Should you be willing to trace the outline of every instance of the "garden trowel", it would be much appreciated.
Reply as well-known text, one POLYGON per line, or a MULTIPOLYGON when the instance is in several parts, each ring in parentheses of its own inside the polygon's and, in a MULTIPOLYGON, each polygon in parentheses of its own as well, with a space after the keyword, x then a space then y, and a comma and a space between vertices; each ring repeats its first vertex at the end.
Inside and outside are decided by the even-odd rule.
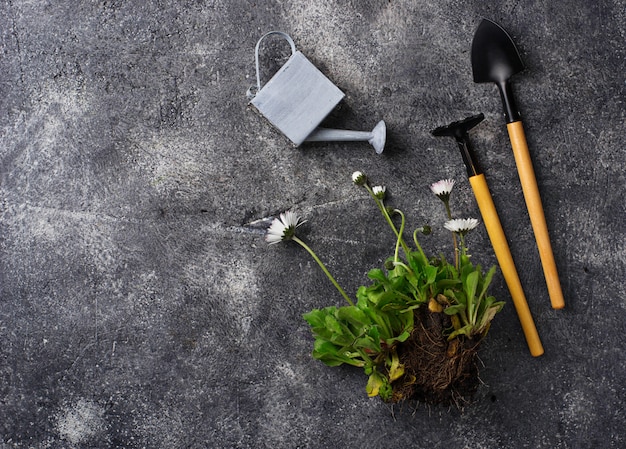
POLYGON ((542 204, 527 144, 520 115, 515 104, 509 78, 525 68, 513 41, 504 29, 490 20, 483 19, 475 33, 472 44, 471 58, 474 81, 478 83, 494 82, 498 87, 503 104, 504 114, 521 184, 537 245, 552 306, 556 310, 564 307, 564 300, 549 236, 542 204))

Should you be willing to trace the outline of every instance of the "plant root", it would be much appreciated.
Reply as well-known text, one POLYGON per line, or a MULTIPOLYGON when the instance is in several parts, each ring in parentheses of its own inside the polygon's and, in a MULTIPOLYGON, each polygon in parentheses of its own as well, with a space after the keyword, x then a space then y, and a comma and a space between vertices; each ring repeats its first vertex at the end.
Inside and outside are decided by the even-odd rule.
POLYGON ((441 404, 461 408, 468 403, 480 384, 478 373, 477 352, 480 342, 462 335, 456 337, 448 341, 444 331, 452 326, 450 318, 442 312, 435 312, 420 308, 415 311, 415 327, 409 339, 397 346, 400 361, 405 367, 405 375, 393 383, 393 395, 390 402, 399 402, 405 400, 416 400, 429 404, 441 404))

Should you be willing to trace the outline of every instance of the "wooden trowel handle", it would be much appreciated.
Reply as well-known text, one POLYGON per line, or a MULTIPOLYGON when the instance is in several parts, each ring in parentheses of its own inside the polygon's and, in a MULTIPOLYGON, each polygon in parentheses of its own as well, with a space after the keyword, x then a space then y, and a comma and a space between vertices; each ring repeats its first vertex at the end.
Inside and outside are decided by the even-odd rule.
POLYGON ((543 354, 544 350, 523 291, 521 283, 502 227, 484 175, 480 174, 469 178, 473 190, 489 237, 491 242, 499 265, 509 290, 523 330, 531 355, 536 357, 543 354))
POLYGON ((538 248, 551 303, 554 309, 560 309, 564 307, 564 299, 553 254, 542 204, 524 132, 522 121, 515 121, 507 124, 508 131, 529 215, 538 248))

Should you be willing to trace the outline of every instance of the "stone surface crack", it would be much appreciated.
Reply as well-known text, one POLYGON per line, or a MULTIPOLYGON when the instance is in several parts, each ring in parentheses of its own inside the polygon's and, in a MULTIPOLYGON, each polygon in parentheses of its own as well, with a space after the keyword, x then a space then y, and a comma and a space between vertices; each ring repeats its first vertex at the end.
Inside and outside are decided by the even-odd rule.
MULTIPOLYGON (((11 33, 15 39, 16 47, 16 51, 18 56, 19 62, 18 67, 19 65, 19 70, 20 74, 19 79, 21 84, 24 84, 24 69, 22 61, 22 56, 21 43, 19 34, 17 26, 15 14, 13 14, 11 18, 11 33)), ((13 10, 13 2, 9 0, 8 4, 10 9, 13 10)))

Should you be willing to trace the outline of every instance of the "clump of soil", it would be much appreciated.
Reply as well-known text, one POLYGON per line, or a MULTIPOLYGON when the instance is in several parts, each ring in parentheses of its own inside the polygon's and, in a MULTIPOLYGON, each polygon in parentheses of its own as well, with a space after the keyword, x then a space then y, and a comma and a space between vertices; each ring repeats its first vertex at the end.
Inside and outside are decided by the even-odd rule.
POLYGON ((453 405, 460 407, 469 401, 478 388, 480 381, 478 376, 477 353, 480 342, 461 335, 449 341, 444 331, 452 326, 450 318, 442 312, 432 312, 425 307, 415 310, 415 326, 410 338, 397 347, 400 362, 405 366, 405 375, 393 383, 393 396, 390 402, 398 402, 404 400, 417 400, 429 404, 453 405))

